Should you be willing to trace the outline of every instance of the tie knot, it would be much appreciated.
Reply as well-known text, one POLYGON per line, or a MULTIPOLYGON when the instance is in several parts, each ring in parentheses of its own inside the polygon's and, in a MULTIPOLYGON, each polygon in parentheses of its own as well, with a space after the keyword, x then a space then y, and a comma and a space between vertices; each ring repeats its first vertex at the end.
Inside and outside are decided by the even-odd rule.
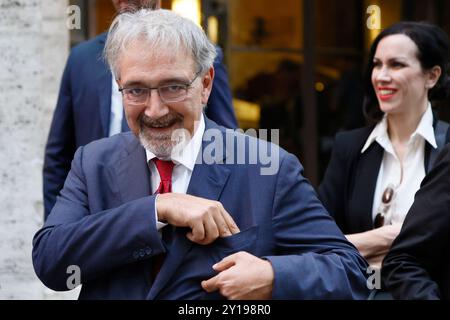
POLYGON ((172 177, 172 172, 174 167, 174 163, 171 161, 159 160, 161 159, 154 158, 153 160, 160 176, 161 181, 171 181, 172 177))

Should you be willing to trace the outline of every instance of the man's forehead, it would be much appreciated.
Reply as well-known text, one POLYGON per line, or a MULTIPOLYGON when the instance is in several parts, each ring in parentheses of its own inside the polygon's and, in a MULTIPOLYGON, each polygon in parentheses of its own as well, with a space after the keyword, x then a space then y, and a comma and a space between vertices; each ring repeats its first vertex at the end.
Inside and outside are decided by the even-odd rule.
POLYGON ((122 76, 120 77, 133 78, 155 78, 163 80, 167 78, 175 78, 190 77, 192 73, 195 73, 197 68, 192 58, 181 52, 162 50, 139 50, 143 48, 134 47, 124 51, 119 58, 119 71, 122 76))
POLYGON ((173 64, 180 65, 193 66, 194 64, 192 53, 183 46, 171 47, 170 43, 157 45, 148 44, 144 39, 140 41, 134 41, 128 44, 122 51, 121 59, 129 57, 134 60, 151 63, 160 64, 173 64))
POLYGON ((173 69, 172 70, 168 69, 168 70, 159 71, 151 72, 153 71, 146 72, 124 73, 122 78, 120 79, 123 83, 123 85, 140 84, 144 84, 148 86, 160 85, 161 84, 173 82, 186 82, 190 81, 190 74, 181 72, 179 70, 173 69))
POLYGON ((140 84, 148 86, 155 86, 160 85, 166 83, 171 83, 176 82, 183 83, 191 81, 194 74, 193 68, 186 68, 182 69, 167 65, 169 66, 165 67, 161 66, 161 67, 141 69, 139 68, 132 68, 128 69, 124 68, 121 71, 121 75, 120 79, 123 85, 140 84))

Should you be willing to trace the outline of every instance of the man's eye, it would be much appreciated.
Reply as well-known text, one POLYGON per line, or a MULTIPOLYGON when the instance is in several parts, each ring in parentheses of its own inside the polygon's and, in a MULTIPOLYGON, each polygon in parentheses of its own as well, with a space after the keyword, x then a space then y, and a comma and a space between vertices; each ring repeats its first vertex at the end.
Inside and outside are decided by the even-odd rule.
POLYGON ((127 93, 133 96, 136 96, 137 97, 142 95, 145 94, 145 90, 143 89, 137 88, 134 88, 126 90, 128 91, 127 93))
POLYGON ((171 85, 164 87, 164 91, 165 90, 170 93, 177 93, 183 90, 185 87, 184 85, 180 85, 174 84, 175 85, 171 85))

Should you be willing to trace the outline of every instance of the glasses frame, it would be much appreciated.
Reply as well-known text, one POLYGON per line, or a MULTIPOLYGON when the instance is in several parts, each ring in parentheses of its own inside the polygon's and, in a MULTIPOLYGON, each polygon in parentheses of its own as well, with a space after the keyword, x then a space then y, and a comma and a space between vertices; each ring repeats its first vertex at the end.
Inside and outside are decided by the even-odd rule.
POLYGON ((119 92, 121 92, 124 100, 124 104, 126 103, 130 105, 141 106, 147 104, 148 100, 151 96, 151 90, 157 90, 160 100, 164 103, 174 103, 183 101, 186 99, 188 91, 192 86, 192 85, 201 73, 200 69, 195 75, 193 79, 187 83, 177 83, 167 84, 155 87, 133 87, 127 88, 123 87, 119 88, 119 92), (183 96, 178 99, 174 99, 170 100, 164 99, 162 95, 160 90, 163 88, 167 88, 173 86, 178 86, 182 87, 185 92, 183 96), (145 90, 146 95, 145 100, 141 103, 136 103, 131 101, 126 98, 127 94, 126 90, 137 90, 135 89, 145 90))

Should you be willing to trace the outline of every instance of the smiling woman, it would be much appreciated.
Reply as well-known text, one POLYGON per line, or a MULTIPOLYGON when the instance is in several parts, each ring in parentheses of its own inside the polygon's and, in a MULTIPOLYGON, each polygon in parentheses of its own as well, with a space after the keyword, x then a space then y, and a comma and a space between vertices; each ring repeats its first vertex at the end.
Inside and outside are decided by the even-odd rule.
POLYGON ((445 98, 449 85, 448 69, 449 65, 450 47, 448 36, 439 28, 428 24, 409 22, 400 22, 384 30, 372 44, 365 81, 365 98, 364 109, 366 117, 373 124, 367 127, 336 135, 333 154, 323 181, 319 188, 319 196, 342 230, 372 266, 381 267, 381 262, 398 233, 423 178, 433 165, 435 157, 445 143, 448 124, 438 120, 431 110, 431 101, 436 98, 445 98), (389 199, 386 199, 386 190, 389 190, 389 199), (383 216, 382 220, 375 218, 383 216))
MULTIPOLYGON (((374 82, 374 77, 379 75, 379 71, 384 62, 379 60, 381 54, 385 59, 384 63, 388 62, 392 65, 386 65, 391 68, 383 70, 389 70, 396 69, 396 73, 403 77, 407 77, 406 81, 415 80, 423 81, 430 80, 431 82, 421 84, 420 92, 426 94, 425 98, 431 100, 445 99, 448 91, 449 81, 448 70, 448 55, 449 47, 447 34, 439 28, 431 25, 411 22, 403 22, 394 25, 384 31, 377 37, 372 46, 367 68, 365 83, 366 94, 364 108, 367 118, 376 123, 382 119, 384 112, 379 104, 379 100, 380 96, 377 97, 377 86, 374 82), (415 69, 417 77, 410 75, 411 68, 415 69)), ((408 101, 402 101, 406 104, 408 101)))
MULTIPOLYGON (((428 105, 428 93, 429 89, 434 87, 442 72, 441 67, 437 65, 428 70, 423 70, 421 63, 418 58, 419 54, 417 46, 409 37, 403 34, 397 34, 388 36, 380 41, 373 60, 372 84, 377 96, 380 110, 384 113, 388 115, 388 120, 393 121, 393 117, 403 117, 404 113, 415 117, 415 123, 424 114, 428 105)), ((397 129, 395 125, 391 130, 397 129)))

